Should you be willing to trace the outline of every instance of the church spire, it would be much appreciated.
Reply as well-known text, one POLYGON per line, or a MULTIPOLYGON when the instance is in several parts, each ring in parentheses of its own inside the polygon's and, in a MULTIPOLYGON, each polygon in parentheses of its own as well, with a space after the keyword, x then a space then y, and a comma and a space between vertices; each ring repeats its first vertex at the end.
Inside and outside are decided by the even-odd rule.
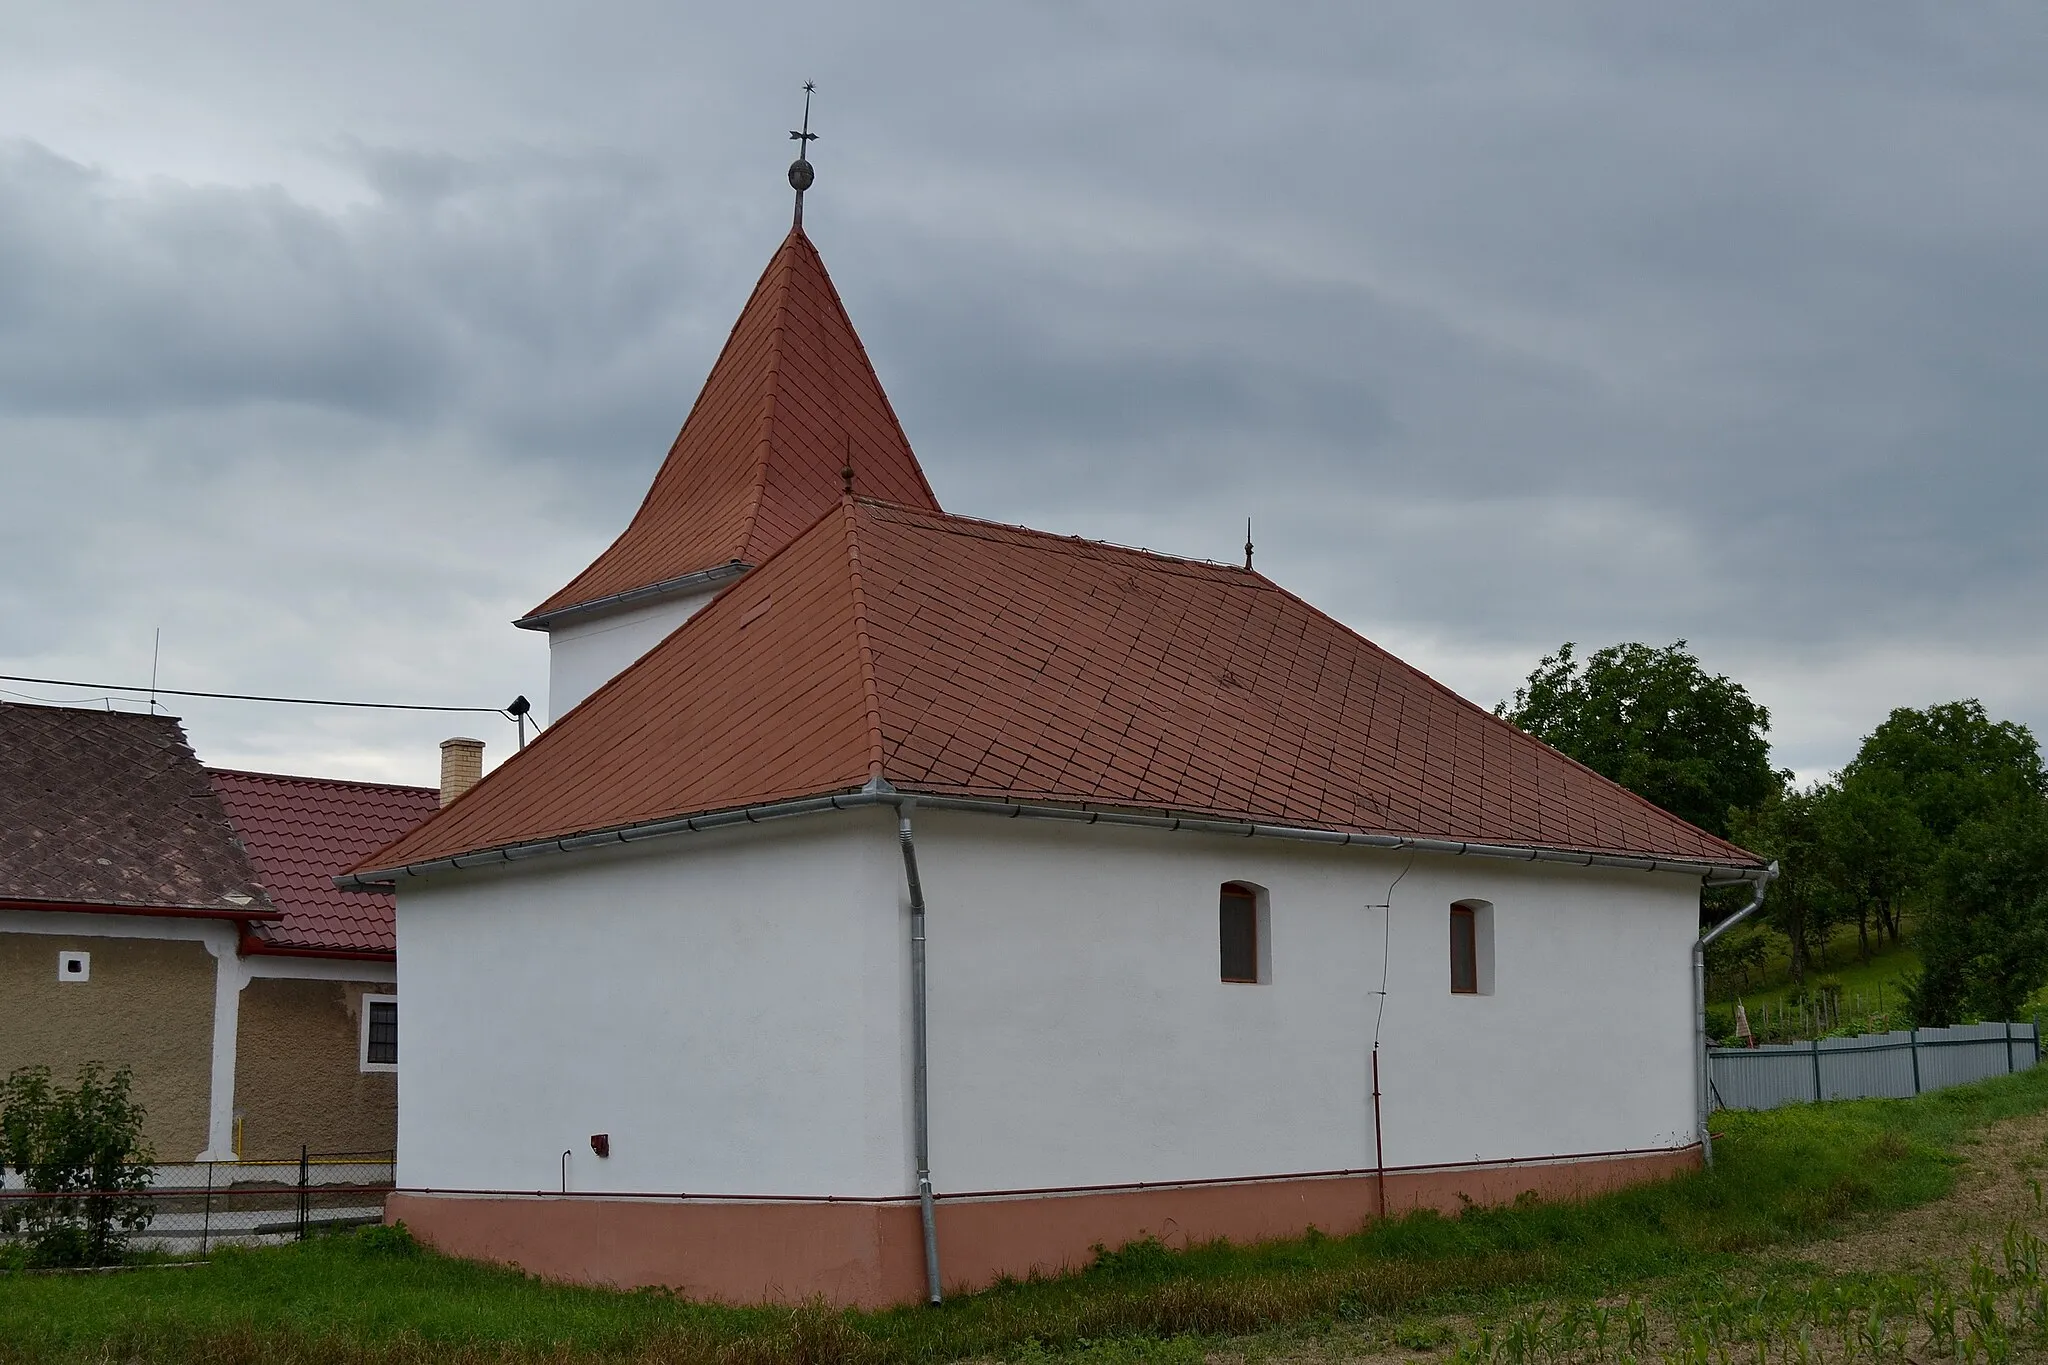
POLYGON ((518 622, 527 628, 546 629, 557 616, 603 611, 695 584, 695 591, 763 562, 845 496, 844 469, 855 469, 860 496, 936 512, 939 507, 815 246, 799 228, 791 230, 757 283, 638 512, 620 537, 578 576, 518 622))
POLYGON ((807 80, 804 84, 805 99, 802 127, 789 133, 790 138, 799 142, 798 157, 789 167, 788 180, 795 192, 793 231, 801 232, 803 228, 803 195, 814 182, 816 172, 807 158, 809 142, 817 139, 818 135, 808 131, 808 119, 811 97, 815 89, 815 83, 807 80))

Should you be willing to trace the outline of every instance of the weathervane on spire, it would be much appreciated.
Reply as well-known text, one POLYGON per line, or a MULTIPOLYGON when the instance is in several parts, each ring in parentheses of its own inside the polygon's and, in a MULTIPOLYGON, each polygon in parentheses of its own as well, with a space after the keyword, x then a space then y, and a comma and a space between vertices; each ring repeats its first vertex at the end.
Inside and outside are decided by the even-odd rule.
POLYGON ((793 228, 800 231, 803 223, 803 194, 814 182, 816 172, 807 158, 808 144, 819 136, 808 131, 808 118, 811 96, 815 88, 814 82, 806 81, 803 87, 806 96, 801 130, 792 130, 788 137, 799 142, 799 156, 788 169, 788 180, 795 192, 793 228))

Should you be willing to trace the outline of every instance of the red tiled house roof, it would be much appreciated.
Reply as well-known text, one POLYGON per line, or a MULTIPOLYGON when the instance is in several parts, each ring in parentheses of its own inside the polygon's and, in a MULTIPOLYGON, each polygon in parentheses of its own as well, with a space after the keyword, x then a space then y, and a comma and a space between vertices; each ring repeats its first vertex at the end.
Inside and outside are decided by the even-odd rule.
POLYGON ((395 951, 394 898, 388 894, 345 894, 334 888, 333 879, 363 857, 408 832, 439 807, 438 789, 212 769, 208 776, 281 918, 253 929, 248 946, 251 950, 390 955, 395 951))
POLYGON ((861 493, 935 511, 938 506, 813 243, 797 228, 784 240, 751 294, 647 496, 625 531, 594 562, 519 622, 534 627, 563 611, 730 564, 762 564, 837 502, 843 490, 842 470, 851 466, 861 493))
POLYGON ((851 791, 880 776, 904 792, 1104 806, 1361 832, 1747 865, 1757 861, 1498 720, 1255 573, 872 501, 845 499, 781 552, 727 591, 457 802, 360 866, 387 869, 485 849, 802 796, 851 791))
POLYGON ((68 707, 0 703, 0 904, 251 918, 275 913, 176 718, 68 707))

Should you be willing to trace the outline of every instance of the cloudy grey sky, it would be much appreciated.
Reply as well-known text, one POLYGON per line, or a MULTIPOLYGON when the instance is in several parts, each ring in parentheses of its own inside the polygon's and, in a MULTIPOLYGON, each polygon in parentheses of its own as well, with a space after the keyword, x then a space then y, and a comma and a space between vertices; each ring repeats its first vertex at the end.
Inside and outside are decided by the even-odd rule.
MULTIPOLYGON (((802 79, 816 79, 819 181, 806 216, 941 500, 951 510, 1225 559, 1255 518, 1261 569, 1488 706, 1559 641, 1687 640, 1772 708, 1779 762, 1813 775, 1839 765, 1888 708, 1966 696, 2048 731, 2048 459, 2048 10, 2025 0, 1540 4, 891 3, 110 4, 16 0, 0 9, 0 672, 126 683, 147 678, 156 627, 165 686, 481 704, 545 693, 545 641, 506 624, 569 578, 625 524, 789 214, 784 170, 802 79)), ((201 756, 216 764, 425 782, 441 735, 470 728, 504 752, 507 722, 183 702, 201 756)))

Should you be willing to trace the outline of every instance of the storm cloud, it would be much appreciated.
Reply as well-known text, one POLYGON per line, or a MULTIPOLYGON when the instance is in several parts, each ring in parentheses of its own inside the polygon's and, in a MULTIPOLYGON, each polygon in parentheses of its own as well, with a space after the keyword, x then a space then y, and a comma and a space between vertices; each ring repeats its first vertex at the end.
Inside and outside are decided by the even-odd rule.
MULTIPOLYGON (((2048 460, 2048 26, 2022 4, 1518 5, 1503 0, 1377 12, 1350 5, 787 6, 770 13, 654 5, 54 6, 11 25, 0 63, 0 672, 123 682, 145 679, 158 626, 167 686, 483 704, 545 691, 545 644, 506 623, 566 581, 624 525, 788 218, 782 170, 804 78, 817 80, 818 180, 805 215, 942 501, 952 510, 1211 558, 1234 558, 1251 516, 1262 570, 1488 706, 1560 640, 1684 639, 1773 708, 1778 762, 1812 775, 1839 765, 1888 707, 1978 695, 1997 713, 2048 727, 2048 460)), ((505 722, 192 703, 180 708, 209 762, 424 781, 439 736, 472 725, 503 754, 505 722)))

